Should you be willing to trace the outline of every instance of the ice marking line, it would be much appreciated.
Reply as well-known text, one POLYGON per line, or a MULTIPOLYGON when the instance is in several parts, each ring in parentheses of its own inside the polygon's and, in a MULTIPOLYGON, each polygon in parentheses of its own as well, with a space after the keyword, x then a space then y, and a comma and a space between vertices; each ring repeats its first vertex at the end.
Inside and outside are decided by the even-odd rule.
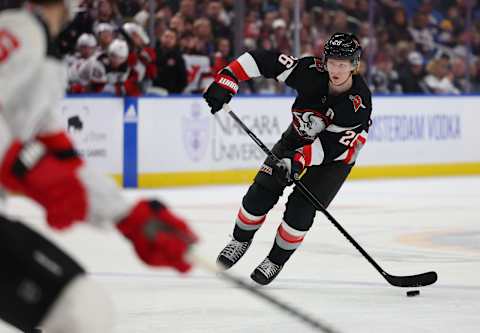
POLYGON ((445 239, 441 239, 447 237, 452 240, 453 240, 465 237, 480 239, 480 231, 464 231, 452 230, 450 231, 420 232, 401 236, 397 238, 397 241, 403 244, 411 245, 439 250, 461 252, 472 255, 473 254, 480 255, 480 247, 473 242, 471 244, 457 243, 455 245, 445 244, 445 239))

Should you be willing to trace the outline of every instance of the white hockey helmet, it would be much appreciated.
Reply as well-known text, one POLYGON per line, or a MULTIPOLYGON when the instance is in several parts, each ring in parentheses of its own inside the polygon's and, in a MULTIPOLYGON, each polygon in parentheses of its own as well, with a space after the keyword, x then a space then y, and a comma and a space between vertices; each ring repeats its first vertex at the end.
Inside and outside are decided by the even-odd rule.
POLYGON ((127 44, 124 40, 118 39, 116 39, 109 45, 108 50, 108 55, 111 56, 115 56, 123 60, 124 62, 127 58, 129 53, 129 49, 127 44))
POLYGON ((138 34, 142 40, 144 44, 149 44, 150 40, 148 36, 145 31, 139 24, 131 22, 130 22, 123 24, 123 28, 127 33, 130 36, 134 33, 138 34))
POLYGON ((77 47, 83 46, 92 47, 96 47, 97 45, 97 41, 94 35, 88 33, 84 33, 78 38, 77 43, 77 47))
POLYGON ((97 36, 101 33, 106 31, 110 32, 114 32, 115 29, 113 25, 109 23, 99 23, 98 25, 94 27, 94 31, 97 36))

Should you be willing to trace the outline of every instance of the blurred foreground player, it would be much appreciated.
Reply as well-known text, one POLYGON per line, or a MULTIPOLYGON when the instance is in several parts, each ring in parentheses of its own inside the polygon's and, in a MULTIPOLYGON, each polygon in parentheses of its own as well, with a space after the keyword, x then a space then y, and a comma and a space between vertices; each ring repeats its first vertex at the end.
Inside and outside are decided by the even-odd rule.
MULTIPOLYGON (((271 150, 283 161, 278 165, 270 158, 266 159, 244 197, 237 216, 232 239, 218 256, 217 262, 226 268, 233 266, 247 251, 257 230, 262 226, 267 214, 277 202, 286 187, 304 172, 301 182, 317 197, 324 207, 328 207, 349 174, 359 152, 366 141, 371 112, 371 94, 363 78, 357 73, 360 60, 361 48, 357 38, 349 33, 334 33, 326 43, 323 59, 308 57, 299 59, 276 52, 260 50, 247 52, 219 72, 203 96, 214 114, 238 91, 238 82, 262 76, 284 82, 298 92, 292 108, 293 121, 271 150)), ((259 284, 268 284, 278 275, 287 261, 303 241, 314 220, 316 210, 295 186, 290 196, 270 254, 252 271, 251 278, 259 284)))
MULTIPOLYGON (((54 111, 56 103, 63 97, 66 85, 66 71, 53 46, 53 39, 72 15, 74 3, 68 0, 31 0, 24 9, 3 11, 0 15, 0 183, 3 189, 22 194, 34 200, 44 208, 48 224, 55 229, 66 229, 81 220, 98 227, 113 224, 133 245, 138 256, 146 263, 153 266, 169 266, 186 273, 191 267, 184 257, 189 247, 197 238, 184 221, 177 217, 158 201, 140 201, 134 204, 127 203, 113 181, 93 173, 77 153, 54 111)), ((47 333, 106 333, 111 331, 110 305, 104 292, 89 279, 79 265, 61 250, 22 223, 0 216, 0 318, 19 329, 28 332, 39 326, 47 333)))

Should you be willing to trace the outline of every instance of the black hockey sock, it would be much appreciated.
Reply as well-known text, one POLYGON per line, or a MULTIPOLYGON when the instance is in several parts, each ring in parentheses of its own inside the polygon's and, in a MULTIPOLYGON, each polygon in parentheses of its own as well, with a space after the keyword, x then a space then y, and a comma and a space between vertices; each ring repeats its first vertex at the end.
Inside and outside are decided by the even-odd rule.
POLYGON ((233 233, 233 238, 238 241, 243 242, 245 242, 251 240, 254 236, 255 232, 259 229, 255 230, 246 230, 242 229, 236 225, 235 225, 233 233))
POLYGON ((276 241, 269 253, 268 258, 274 263, 282 266, 288 261, 290 257, 295 251, 295 249, 293 250, 287 250, 283 249, 276 244, 276 241))

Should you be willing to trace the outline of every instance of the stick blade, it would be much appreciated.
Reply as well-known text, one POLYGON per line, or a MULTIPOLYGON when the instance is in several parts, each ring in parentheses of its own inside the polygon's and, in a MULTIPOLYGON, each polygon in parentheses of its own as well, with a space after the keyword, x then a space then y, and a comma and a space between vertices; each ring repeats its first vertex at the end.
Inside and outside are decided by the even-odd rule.
POLYGON ((407 276, 399 276, 387 275, 389 274, 384 275, 385 279, 392 285, 399 287, 418 287, 427 286, 433 284, 437 281, 438 277, 436 272, 432 271, 424 273, 415 275, 407 276))

